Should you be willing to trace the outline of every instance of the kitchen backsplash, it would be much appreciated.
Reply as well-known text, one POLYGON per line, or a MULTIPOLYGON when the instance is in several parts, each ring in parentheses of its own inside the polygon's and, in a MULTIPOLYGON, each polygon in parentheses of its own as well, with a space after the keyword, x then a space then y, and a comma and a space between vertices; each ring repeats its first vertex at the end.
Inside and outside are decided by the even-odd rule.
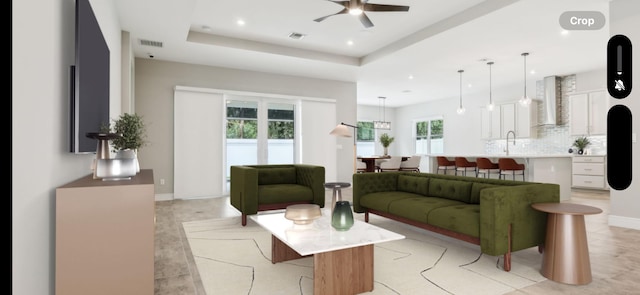
MULTIPOLYGON (((557 154, 567 154, 577 136, 570 135, 570 129, 569 94, 575 92, 576 86, 576 76, 574 75, 560 77, 561 96, 560 109, 557 115, 562 116, 561 121, 567 123, 563 125, 547 125, 537 127, 538 137, 531 139, 516 139, 513 146, 513 141, 509 140, 509 150, 510 154, 550 155, 557 154)), ((592 143, 586 151, 586 154, 606 154, 606 136, 588 136, 592 143)), ((507 142, 504 138, 499 140, 488 140, 485 144, 485 153, 492 155, 504 155, 507 142)), ((536 97, 544 97, 544 85, 541 80, 536 82, 536 97)), ((542 112, 542 106, 538 104, 539 109, 538 113, 542 112)))

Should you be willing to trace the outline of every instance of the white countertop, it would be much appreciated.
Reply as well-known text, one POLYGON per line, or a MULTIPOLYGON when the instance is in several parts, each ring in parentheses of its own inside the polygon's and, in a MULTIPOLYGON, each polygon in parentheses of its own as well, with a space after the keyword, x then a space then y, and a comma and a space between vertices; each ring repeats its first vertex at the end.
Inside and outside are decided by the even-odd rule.
MULTIPOLYGON (((450 158, 457 157, 477 158, 479 157, 494 158, 570 158, 578 155, 567 153, 565 154, 512 154, 508 155, 504 154, 440 154, 426 155, 430 157, 443 156, 450 158)), ((596 156, 594 155, 580 155, 583 156, 596 156)))

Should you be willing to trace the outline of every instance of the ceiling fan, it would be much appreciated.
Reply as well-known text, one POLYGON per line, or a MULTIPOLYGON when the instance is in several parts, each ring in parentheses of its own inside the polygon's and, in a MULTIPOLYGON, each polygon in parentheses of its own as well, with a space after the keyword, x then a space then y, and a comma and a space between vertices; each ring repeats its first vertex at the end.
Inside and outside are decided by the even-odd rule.
POLYGON ((348 13, 352 15, 358 16, 362 24, 367 28, 375 26, 364 12, 378 12, 409 11, 409 6, 392 5, 378 4, 372 4, 368 3, 367 4, 368 0, 352 0, 342 1, 326 0, 340 5, 344 6, 344 9, 334 14, 329 15, 313 20, 317 22, 320 22, 331 16, 348 13))

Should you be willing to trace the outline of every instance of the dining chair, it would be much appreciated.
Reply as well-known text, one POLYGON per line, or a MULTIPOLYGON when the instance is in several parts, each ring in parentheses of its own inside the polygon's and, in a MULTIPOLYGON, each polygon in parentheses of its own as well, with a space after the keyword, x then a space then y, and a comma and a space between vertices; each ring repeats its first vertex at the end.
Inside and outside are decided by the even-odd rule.
POLYGON ((467 176, 467 172, 472 171, 477 178, 477 164, 476 162, 468 161, 466 157, 455 157, 455 167, 456 165, 455 175, 458 175, 458 171, 459 172, 463 173, 464 176, 467 176))
POLYGON ((366 172, 367 168, 367 164, 361 160, 359 160, 356 162, 357 166, 356 172, 358 173, 362 173, 366 172))
POLYGON ((507 175, 511 175, 514 181, 516 175, 521 175, 524 182, 525 180, 525 175, 524 173, 525 169, 525 165, 517 163, 514 159, 510 158, 500 158, 498 162, 499 167, 500 171, 500 178, 505 180, 507 175))
POLYGON ((418 155, 414 155, 405 160, 406 161, 401 161, 400 167, 400 171, 405 171, 420 172, 419 167, 421 160, 422 156, 418 155))
POLYGON ((380 172, 380 167, 381 163, 383 163, 389 160, 391 158, 379 158, 381 159, 376 159, 375 162, 375 166, 374 168, 376 172, 380 172))
POLYGON ((380 172, 391 171, 399 171, 402 160, 402 156, 392 156, 391 158, 384 162, 380 163, 380 172))
POLYGON ((483 174, 485 178, 490 178, 491 173, 492 174, 497 174, 499 179, 500 173, 499 164, 493 162, 489 159, 485 157, 480 157, 476 159, 477 167, 477 175, 483 174))
POLYGON ((452 170, 456 171, 455 170, 455 162, 451 160, 450 161, 447 157, 441 156, 437 156, 437 161, 438 165, 436 173, 439 173, 440 170, 444 171, 444 174, 447 174, 447 171, 452 170))

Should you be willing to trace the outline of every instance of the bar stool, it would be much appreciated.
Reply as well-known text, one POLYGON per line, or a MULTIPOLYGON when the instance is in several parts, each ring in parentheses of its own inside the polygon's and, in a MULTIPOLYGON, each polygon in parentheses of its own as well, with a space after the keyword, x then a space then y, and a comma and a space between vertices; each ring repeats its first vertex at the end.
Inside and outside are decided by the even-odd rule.
POLYGON ((526 165, 517 163, 514 159, 510 158, 500 158, 498 162, 499 167, 500 171, 500 178, 502 179, 506 177, 506 175, 512 175, 512 179, 515 180, 515 175, 522 175, 522 181, 525 181, 525 176, 524 171, 526 165))
POLYGON ((499 179, 500 175, 499 163, 493 163, 490 159, 483 157, 481 157, 476 159, 477 166, 478 170, 477 171, 477 175, 483 174, 485 178, 490 178, 490 174, 497 174, 499 179))
POLYGON ((465 157, 455 157, 455 167, 456 165, 455 175, 458 175, 458 172, 464 172, 464 176, 467 176, 467 172, 469 171, 473 171, 475 177, 476 176, 477 178, 477 163, 468 161, 465 157))
POLYGON ((447 158, 443 156, 439 156, 438 155, 437 160, 438 165, 436 173, 438 174, 439 171, 443 170, 445 175, 447 172, 449 170, 455 170, 455 162, 450 160, 447 158))

